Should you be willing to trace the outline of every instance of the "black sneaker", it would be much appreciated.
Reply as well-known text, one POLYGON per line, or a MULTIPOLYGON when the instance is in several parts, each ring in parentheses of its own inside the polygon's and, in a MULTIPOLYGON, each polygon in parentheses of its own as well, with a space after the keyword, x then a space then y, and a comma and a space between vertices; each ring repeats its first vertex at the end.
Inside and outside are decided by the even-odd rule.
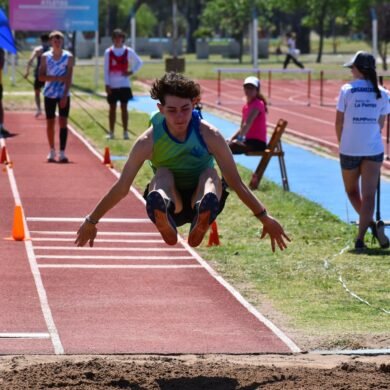
POLYGON ((11 133, 7 130, 5 128, 1 128, 0 131, 0 137, 2 137, 6 138, 11 136, 11 133))
POLYGON ((197 247, 202 241, 208 229, 212 222, 216 219, 219 209, 219 201, 217 197, 214 193, 208 193, 203 196, 200 202, 196 202, 195 207, 196 214, 191 224, 190 232, 188 238, 188 242, 191 247, 197 247))
POLYGON ((389 239, 385 234, 385 226, 383 221, 376 221, 378 222, 372 224, 371 226, 372 234, 378 242, 381 248, 385 249, 389 248, 390 244, 389 239))
POLYGON ((146 207, 147 213, 149 217, 156 226, 165 242, 169 245, 175 245, 177 242, 177 232, 176 225, 170 213, 174 211, 174 205, 169 199, 164 199, 160 192, 156 191, 151 191, 148 195, 146 199, 146 207))
POLYGON ((366 250, 367 248, 367 247, 364 242, 364 241, 360 239, 356 239, 355 244, 355 251, 359 253, 360 253, 366 250))

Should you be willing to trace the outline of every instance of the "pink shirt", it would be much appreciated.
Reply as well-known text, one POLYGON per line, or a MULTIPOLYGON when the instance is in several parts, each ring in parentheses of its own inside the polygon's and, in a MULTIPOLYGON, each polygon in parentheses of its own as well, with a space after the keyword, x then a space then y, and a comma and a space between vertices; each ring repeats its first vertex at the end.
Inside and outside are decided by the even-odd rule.
POLYGON ((256 108, 259 112, 252 124, 252 125, 246 135, 246 139, 257 139, 266 143, 267 141, 267 134, 265 106, 263 101, 256 98, 251 102, 244 105, 242 111, 242 117, 245 123, 252 109, 256 108))

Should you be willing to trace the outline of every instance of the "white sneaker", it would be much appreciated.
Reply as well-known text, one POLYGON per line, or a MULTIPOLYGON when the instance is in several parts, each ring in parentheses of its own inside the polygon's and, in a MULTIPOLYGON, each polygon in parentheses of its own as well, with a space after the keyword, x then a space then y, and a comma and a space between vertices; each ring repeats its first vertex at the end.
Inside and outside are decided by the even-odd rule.
POLYGON ((108 140, 113 140, 115 137, 113 132, 109 132, 106 137, 108 140))
POLYGON ((39 109, 38 109, 35 114, 35 116, 36 118, 40 116, 42 113, 43 112, 39 109))
POLYGON ((129 134, 128 130, 127 132, 126 130, 123 134, 123 139, 125 140, 129 140, 130 139, 129 134))
POLYGON ((59 162, 62 163, 68 163, 69 161, 64 152, 65 151, 60 151, 59 162))
POLYGON ((56 157, 56 153, 54 149, 51 149, 47 157, 47 162, 55 162, 56 157))

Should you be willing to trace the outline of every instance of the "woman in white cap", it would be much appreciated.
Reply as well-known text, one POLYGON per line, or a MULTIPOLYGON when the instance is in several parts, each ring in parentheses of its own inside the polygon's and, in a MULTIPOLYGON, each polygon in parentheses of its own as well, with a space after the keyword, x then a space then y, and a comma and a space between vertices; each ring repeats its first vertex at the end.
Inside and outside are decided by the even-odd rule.
POLYGON ((339 145, 340 161, 345 189, 348 197, 353 207, 359 215, 359 226, 358 233, 355 243, 355 249, 360 251, 365 249, 364 236, 369 227, 382 248, 389 248, 389 240, 385 235, 383 221, 374 222, 375 195, 380 173, 381 166, 384 158, 384 147, 381 134, 386 115, 390 112, 389 100, 385 91, 378 83, 375 62, 375 58, 369 53, 360 51, 343 66, 351 68, 353 80, 341 87, 337 108, 335 127, 339 145))
POLYGON ((245 79, 243 85, 244 91, 246 98, 246 103, 242 109, 242 117, 241 124, 238 130, 232 135, 228 141, 229 146, 233 154, 240 154, 252 151, 260 151, 265 150, 267 143, 267 130, 266 123, 267 103, 265 98, 260 92, 260 82, 258 78, 251 76, 245 79))

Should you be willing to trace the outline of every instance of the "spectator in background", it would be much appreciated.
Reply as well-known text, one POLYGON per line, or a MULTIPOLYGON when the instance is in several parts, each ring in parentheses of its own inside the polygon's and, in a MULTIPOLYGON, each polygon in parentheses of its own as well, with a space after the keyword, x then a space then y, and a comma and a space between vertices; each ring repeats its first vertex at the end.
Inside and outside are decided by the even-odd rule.
POLYGON ((266 122, 267 104, 266 100, 260 91, 260 81, 257 77, 250 76, 245 79, 243 85, 244 91, 246 98, 246 103, 242 109, 242 118, 240 127, 231 137, 228 141, 229 146, 233 154, 239 154, 251 151, 261 151, 265 150, 267 143, 267 131, 266 122))
POLYGON ((4 66, 5 58, 5 53, 3 48, 0 48, 0 137, 6 137, 11 135, 11 133, 7 131, 4 127, 4 117, 3 98, 3 91, 2 78, 2 74, 4 66))
POLYGON ((120 102, 123 131, 123 139, 129 139, 128 122, 128 108, 127 110, 128 101, 132 99, 133 95, 131 90, 129 77, 139 70, 143 62, 132 48, 125 46, 125 33, 119 29, 115 29, 112 34, 113 45, 105 51, 104 58, 104 73, 105 85, 107 96, 107 101, 109 105, 109 133, 107 137, 114 140, 115 123, 116 119, 116 110, 117 102, 120 102))
POLYGON ((304 65, 300 62, 298 61, 297 57, 300 51, 296 48, 296 44, 295 33, 288 33, 286 34, 287 42, 287 46, 288 50, 286 56, 283 67, 283 69, 286 69, 291 59, 298 67, 299 67, 303 69, 304 65))
POLYGON ((359 224, 358 233, 355 243, 355 249, 361 251, 365 249, 364 236, 369 227, 382 248, 389 248, 389 240, 384 233, 384 225, 382 221, 374 222, 375 195, 380 175, 380 171, 384 156, 384 147, 381 134, 381 130, 384 125, 386 115, 390 112, 389 100, 385 90, 378 84, 375 59, 371 54, 364 52, 357 52, 353 59, 343 66, 351 68, 353 80, 341 87, 337 108, 335 127, 339 145, 340 161, 345 189, 348 197, 353 207, 359 215, 359 224))
POLYGON ((34 48, 32 52, 28 61, 26 71, 24 77, 28 78, 30 70, 32 66, 35 59, 36 59, 36 66, 34 72, 34 88, 35 96, 36 112, 35 116, 38 117, 41 113, 41 96, 40 98, 41 90, 45 83, 39 80, 39 68, 41 61, 41 55, 50 49, 49 34, 46 33, 41 35, 40 40, 41 38, 41 45, 34 48))
POLYGON ((52 31, 49 36, 51 47, 52 49, 42 54, 39 72, 39 80, 45 82, 44 93, 44 98, 47 126, 47 136, 50 148, 49 154, 47 158, 47 162, 56 162, 56 156, 54 136, 55 130, 55 115, 57 104, 59 108, 60 148, 59 163, 67 163, 68 159, 65 154, 68 132, 67 123, 70 107, 70 95, 69 90, 72 82, 73 66, 74 63, 73 56, 70 52, 63 49, 64 35, 59 31, 52 31))

